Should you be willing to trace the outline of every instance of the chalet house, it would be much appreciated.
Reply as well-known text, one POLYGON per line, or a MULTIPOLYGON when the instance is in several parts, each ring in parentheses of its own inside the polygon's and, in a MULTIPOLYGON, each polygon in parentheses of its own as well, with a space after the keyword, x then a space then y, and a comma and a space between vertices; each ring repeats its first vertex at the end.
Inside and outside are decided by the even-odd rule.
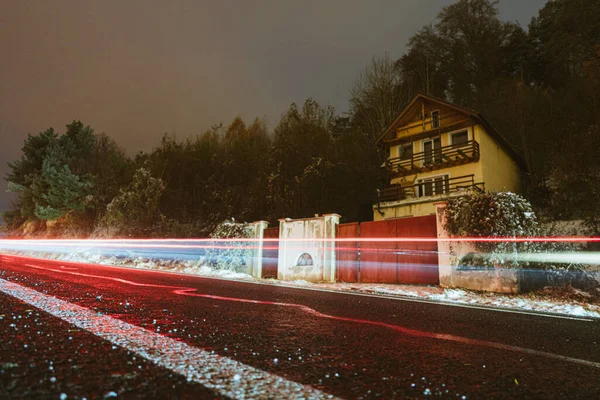
POLYGON ((418 94, 376 141, 385 148, 389 156, 383 165, 387 172, 390 184, 377 192, 376 202, 373 206, 375 221, 379 220, 436 214, 434 203, 471 191, 506 191, 521 193, 521 172, 527 168, 522 158, 491 126, 477 111, 456 105, 435 97, 418 94))

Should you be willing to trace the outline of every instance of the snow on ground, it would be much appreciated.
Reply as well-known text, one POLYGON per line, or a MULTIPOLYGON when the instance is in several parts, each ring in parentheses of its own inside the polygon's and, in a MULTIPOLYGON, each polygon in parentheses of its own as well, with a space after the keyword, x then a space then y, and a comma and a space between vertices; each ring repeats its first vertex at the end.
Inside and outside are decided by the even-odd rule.
POLYGON ((195 275, 238 280, 262 282, 291 287, 306 287, 315 289, 417 298, 436 301, 542 312, 565 314, 575 316, 600 318, 600 304, 593 304, 587 301, 591 296, 587 293, 574 289, 558 294, 550 291, 546 293, 500 294, 434 286, 393 284, 345 283, 314 283, 301 280, 284 282, 273 279, 257 279, 248 274, 230 270, 216 269, 206 265, 203 259, 193 260, 168 260, 141 258, 109 257, 91 252, 57 253, 24 252, 20 251, 11 253, 29 257, 59 260, 71 262, 80 262, 173 272, 195 275))
MULTIPOLYGON (((446 302, 524 310, 572 315, 577 316, 600 318, 600 305, 594 304, 571 298, 573 296, 554 296, 550 293, 545 295, 537 293, 509 294, 501 294, 435 286, 393 284, 341 283, 312 283, 304 281, 291 281, 290 285, 332 290, 339 291, 350 291, 363 293, 410 297, 446 302)), ((578 296, 575 297, 589 297, 586 293, 572 289, 570 293, 578 296)))
POLYGON ((230 270, 215 269, 205 264, 203 259, 193 260, 174 260, 152 259, 141 257, 132 258, 126 257, 104 256, 95 252, 52 253, 43 253, 32 251, 4 251, 7 255, 8 253, 27 257, 40 258, 54 260, 60 260, 68 262, 76 262, 144 269, 156 270, 168 272, 174 272, 194 275, 214 277, 229 279, 246 280, 256 280, 251 275, 230 270))

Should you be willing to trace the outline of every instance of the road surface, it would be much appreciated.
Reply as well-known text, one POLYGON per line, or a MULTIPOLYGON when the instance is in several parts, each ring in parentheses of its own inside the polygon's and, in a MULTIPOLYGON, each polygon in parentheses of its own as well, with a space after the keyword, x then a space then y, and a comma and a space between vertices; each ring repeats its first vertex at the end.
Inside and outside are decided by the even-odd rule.
POLYGON ((600 398, 600 320, 573 318, 450 305, 406 299, 396 299, 204 278, 169 273, 35 259, 0 255, 0 398, 80 399, 85 398, 420 398, 600 398))

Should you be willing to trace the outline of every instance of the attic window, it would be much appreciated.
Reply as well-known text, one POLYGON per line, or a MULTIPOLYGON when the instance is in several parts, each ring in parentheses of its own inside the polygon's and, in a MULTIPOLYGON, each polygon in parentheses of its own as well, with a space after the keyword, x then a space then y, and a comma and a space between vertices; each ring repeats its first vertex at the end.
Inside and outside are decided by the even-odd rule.
POLYGON ((431 112, 431 127, 432 129, 439 128, 440 125, 439 112, 438 110, 431 112))

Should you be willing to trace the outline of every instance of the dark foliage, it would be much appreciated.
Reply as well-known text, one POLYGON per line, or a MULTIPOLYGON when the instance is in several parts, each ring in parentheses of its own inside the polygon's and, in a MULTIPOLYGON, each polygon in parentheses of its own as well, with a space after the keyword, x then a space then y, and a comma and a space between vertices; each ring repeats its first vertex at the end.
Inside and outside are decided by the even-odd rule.
MULTIPOLYGON (((525 197, 530 200, 540 217, 584 219, 595 235, 600 235, 600 152, 600 1, 558 0, 548 2, 525 30, 517 24, 499 20, 496 0, 460 0, 442 9, 435 24, 422 29, 409 40, 406 54, 394 61, 386 55, 372 60, 360 76, 350 95, 348 115, 342 116, 310 99, 301 106, 292 104, 271 132, 264 121, 257 119, 248 125, 237 117, 228 126, 218 125, 195 137, 181 141, 167 134, 156 149, 129 159, 111 139, 74 120, 63 135, 51 129, 26 139, 21 159, 10 164, 11 172, 6 176, 10 190, 18 192, 18 201, 3 215, 9 230, 18 233, 24 225, 43 226, 63 220, 89 234, 100 221, 115 219, 127 225, 127 214, 145 216, 136 234, 162 236, 208 236, 220 222, 232 217, 239 221, 268 220, 272 225, 281 217, 302 217, 331 212, 340 213, 345 221, 370 219, 372 195, 386 181, 380 166, 386 156, 374 141, 419 90, 480 111, 524 157, 528 166, 525 197), (147 174, 137 184, 162 182, 150 208, 135 200, 133 172, 143 167, 147 174)), ((127 235, 136 235, 128 227, 122 227, 127 235)))

